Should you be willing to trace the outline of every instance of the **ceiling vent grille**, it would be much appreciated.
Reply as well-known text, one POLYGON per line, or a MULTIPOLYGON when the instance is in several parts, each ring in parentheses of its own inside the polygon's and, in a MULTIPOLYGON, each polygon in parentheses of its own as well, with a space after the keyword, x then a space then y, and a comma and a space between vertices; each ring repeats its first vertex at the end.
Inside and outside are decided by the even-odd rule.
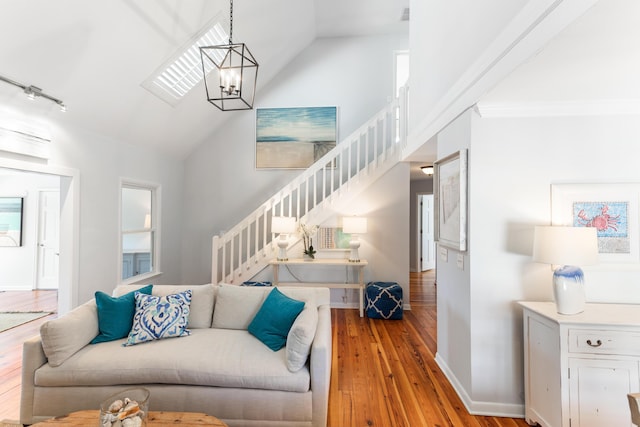
MULTIPOLYGON (((217 17, 213 22, 183 45, 180 49, 159 67, 142 83, 143 87, 164 101, 173 106, 177 105, 184 96, 203 79, 202 64, 199 47, 226 44, 228 41, 229 35, 217 17)), ((207 63, 205 73, 211 72, 212 64, 207 63)))

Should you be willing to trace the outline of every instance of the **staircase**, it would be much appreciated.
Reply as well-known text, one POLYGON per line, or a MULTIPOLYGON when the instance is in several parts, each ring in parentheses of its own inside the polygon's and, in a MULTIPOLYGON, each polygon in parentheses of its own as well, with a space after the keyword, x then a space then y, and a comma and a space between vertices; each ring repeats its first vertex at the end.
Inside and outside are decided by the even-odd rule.
MULTIPOLYGON (((212 283, 227 283, 238 284, 252 277, 265 268, 270 260, 276 257, 278 249, 275 235, 270 232, 272 216, 291 216, 306 224, 318 225, 335 215, 337 206, 343 206, 367 188, 397 163, 407 140, 407 121, 408 89, 403 87, 398 97, 319 160, 284 187, 271 196, 268 200, 224 234, 212 238, 212 283)), ((301 240, 300 236, 289 236, 289 248, 295 247, 301 240)))

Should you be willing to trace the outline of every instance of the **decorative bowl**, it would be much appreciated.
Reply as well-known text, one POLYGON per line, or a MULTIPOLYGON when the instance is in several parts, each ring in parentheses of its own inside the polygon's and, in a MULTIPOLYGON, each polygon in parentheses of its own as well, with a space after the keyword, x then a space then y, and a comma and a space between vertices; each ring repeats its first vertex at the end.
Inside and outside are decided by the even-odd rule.
POLYGON ((148 413, 150 393, 148 389, 140 387, 136 387, 123 390, 111 395, 102 402, 100 406, 100 427, 137 427, 146 426, 146 422, 148 413))

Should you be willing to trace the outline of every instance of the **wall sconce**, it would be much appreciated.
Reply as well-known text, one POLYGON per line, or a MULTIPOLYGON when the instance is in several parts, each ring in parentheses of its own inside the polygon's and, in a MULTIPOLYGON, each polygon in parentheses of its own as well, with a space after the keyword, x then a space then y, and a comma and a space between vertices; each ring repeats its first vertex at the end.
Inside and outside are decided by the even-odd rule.
POLYGON ((349 260, 351 262, 359 262, 360 260, 358 252, 358 249, 360 245, 359 234, 363 234, 367 232, 367 217, 343 217, 343 233, 351 233, 351 239, 349 245, 351 250, 349 260))
POLYGON ((533 261, 559 267, 554 269, 553 280, 553 289, 558 313, 568 315, 577 314, 585 310, 584 273, 578 265, 592 265, 598 263, 597 229, 592 227, 540 226, 536 226, 534 232, 533 261))
POLYGON ((271 223, 271 233, 279 233, 279 238, 277 243, 279 248, 279 253, 277 259, 279 261, 288 261, 287 251, 288 243, 289 245, 288 238, 289 234, 295 233, 296 229, 296 217, 273 216, 271 223))

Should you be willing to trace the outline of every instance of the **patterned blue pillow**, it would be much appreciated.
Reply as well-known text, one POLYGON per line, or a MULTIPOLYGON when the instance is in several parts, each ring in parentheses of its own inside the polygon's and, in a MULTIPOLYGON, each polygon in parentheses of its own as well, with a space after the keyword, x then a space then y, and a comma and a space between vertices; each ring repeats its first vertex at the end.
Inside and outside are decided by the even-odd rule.
POLYGON ((136 307, 132 328, 123 346, 129 346, 145 342, 167 338, 177 337, 190 335, 190 330, 187 329, 192 294, 191 289, 180 293, 163 296, 146 295, 139 293, 135 293, 136 307))

